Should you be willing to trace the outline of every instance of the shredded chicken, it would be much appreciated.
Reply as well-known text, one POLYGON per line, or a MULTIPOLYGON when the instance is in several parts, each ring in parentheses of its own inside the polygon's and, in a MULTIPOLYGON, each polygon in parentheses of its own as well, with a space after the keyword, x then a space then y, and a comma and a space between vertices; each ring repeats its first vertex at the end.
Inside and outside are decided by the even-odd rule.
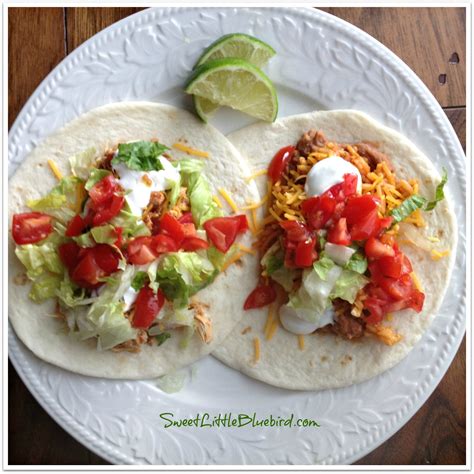
POLYGON ((152 231, 157 230, 158 223, 163 214, 165 214, 168 202, 167 197, 165 193, 160 191, 156 191, 151 193, 150 200, 148 205, 143 212, 143 221, 152 233, 157 233, 152 231))
POLYGON ((178 219, 186 212, 190 212, 190 204, 189 200, 187 196, 186 189, 185 187, 181 187, 180 192, 175 205, 168 212, 174 217, 178 219))
POLYGON ((210 320, 205 313, 204 308, 208 308, 208 306, 202 303, 196 302, 192 302, 189 308, 194 310, 194 318, 196 326, 196 329, 203 342, 207 344, 210 343, 213 337, 212 324, 210 320))
POLYGON ((140 346, 145 343, 147 343, 149 338, 147 333, 145 330, 139 329, 136 338, 124 342, 112 348, 112 352, 124 352, 122 351, 133 353, 137 353, 141 350, 140 346))

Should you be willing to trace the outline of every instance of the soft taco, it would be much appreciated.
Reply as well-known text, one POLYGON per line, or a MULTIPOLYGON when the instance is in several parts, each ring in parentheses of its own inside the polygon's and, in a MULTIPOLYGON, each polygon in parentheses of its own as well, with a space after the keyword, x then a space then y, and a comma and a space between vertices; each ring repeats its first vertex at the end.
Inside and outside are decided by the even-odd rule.
POLYGON ((231 330, 243 313, 232 310, 244 303, 246 293, 254 287, 255 263, 237 248, 248 239, 245 215, 227 215, 221 200, 215 197, 219 190, 226 196, 235 195, 238 206, 258 196, 255 186, 248 187, 244 180, 248 171, 238 152, 225 137, 212 127, 201 123, 187 112, 166 105, 136 102, 112 104, 95 109, 74 120, 42 142, 28 157, 10 180, 9 191, 10 236, 9 269, 9 317, 17 335, 37 356, 60 367, 87 375, 115 378, 142 378, 157 377, 196 360, 213 350, 231 330), (239 265, 228 266, 238 258, 239 265))
POLYGON ((457 238, 455 217, 448 199, 444 199, 443 188, 448 176, 440 176, 429 159, 401 134, 379 124, 366 115, 355 111, 329 111, 312 113, 285 118, 271 125, 257 124, 234 133, 229 138, 249 161, 260 186, 262 200, 254 205, 261 218, 255 245, 260 257, 259 284, 249 295, 244 305, 247 315, 214 354, 221 361, 255 378, 277 386, 293 389, 321 389, 345 386, 366 380, 394 366, 415 346, 435 316, 448 286, 457 238))

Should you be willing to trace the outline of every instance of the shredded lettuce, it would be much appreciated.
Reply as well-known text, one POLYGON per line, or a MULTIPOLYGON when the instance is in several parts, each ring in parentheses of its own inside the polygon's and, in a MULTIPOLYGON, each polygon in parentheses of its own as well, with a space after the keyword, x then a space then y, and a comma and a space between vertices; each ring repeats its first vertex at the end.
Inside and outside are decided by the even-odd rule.
POLYGON ((448 178, 447 171, 444 167, 443 170, 442 178, 435 191, 435 196, 434 200, 431 201, 426 204, 425 209, 426 211, 430 211, 433 210, 438 202, 444 199, 445 195, 444 194, 444 187, 447 182, 448 178))
POLYGON ((317 322, 321 317, 330 304, 329 296, 337 280, 342 273, 342 269, 338 265, 334 265, 325 275, 324 281, 314 269, 307 269, 303 271, 302 285, 297 292, 290 294, 288 306, 294 308, 297 312, 298 316, 310 322, 317 322))
POLYGON ((156 275, 156 280, 159 284, 160 288, 168 299, 173 301, 175 308, 179 308, 187 306, 189 297, 212 282, 217 274, 217 272, 211 262, 207 259, 201 257, 195 252, 168 253, 159 261, 156 275))
POLYGON ((321 280, 326 281, 330 271, 335 265, 334 261, 328 257, 324 251, 321 252, 318 260, 313 263, 313 268, 314 270, 321 280))
POLYGON ((93 168, 90 172, 89 176, 85 184, 85 189, 88 191, 96 184, 109 175, 112 174, 111 171, 103 169, 93 168))
POLYGON ((92 147, 80 153, 69 158, 70 165, 72 174, 77 177, 85 181, 88 179, 92 168, 95 166, 96 160, 96 149, 92 147))
POLYGON ((360 274, 364 274, 367 270, 368 264, 366 257, 364 256, 362 252, 355 252, 350 259, 344 267, 345 269, 350 270, 351 270, 360 274))
POLYGON ((61 181, 53 188, 51 192, 44 197, 37 200, 29 200, 26 205, 32 209, 32 210, 44 212, 64 222, 68 222, 75 214, 73 210, 75 208, 77 195, 77 187, 83 183, 82 180, 74 176, 69 176, 61 179, 61 181))
POLYGON ((115 227, 121 227, 123 232, 123 237, 126 239, 133 237, 152 235, 150 231, 143 221, 137 219, 136 215, 132 214, 131 210, 126 200, 122 209, 119 214, 110 220, 109 223, 115 227))
POLYGON ((64 268, 57 252, 57 248, 61 239, 53 234, 43 241, 37 244, 18 245, 15 250, 15 253, 26 269, 28 278, 34 279, 48 271, 57 274, 62 274, 64 268))
POLYGON ((81 247, 85 248, 90 247, 94 247, 96 244, 90 232, 88 232, 71 238, 81 247))
POLYGON ((113 225, 109 224, 93 227, 90 231, 91 234, 96 243, 100 244, 101 243, 112 245, 117 241, 117 233, 113 225))
POLYGON ((155 337, 158 346, 162 345, 167 339, 171 338, 171 334, 168 332, 163 332, 163 333, 156 335, 155 337))
POLYGON ((124 315, 124 310, 123 295, 131 285, 135 271, 135 267, 130 265, 122 272, 118 272, 108 279, 107 285, 103 287, 85 315, 77 321, 79 329, 79 336, 82 340, 92 336, 98 336, 98 346, 99 350, 104 350, 112 348, 116 345, 136 337, 137 330, 132 328, 130 322, 124 315))
POLYGON ((209 184, 202 171, 204 165, 202 160, 186 159, 172 163, 177 167, 179 167, 181 178, 183 185, 187 187, 187 194, 190 200, 191 210, 196 227, 201 227, 204 222, 209 219, 222 216, 223 212, 212 199, 212 195, 209 184))
POLYGON ((142 271, 138 271, 135 275, 132 281, 131 286, 137 293, 145 284, 148 279, 148 275, 147 272, 142 271))
POLYGON ((347 301, 352 304, 355 300, 358 291, 366 285, 370 280, 359 273, 351 270, 343 269, 342 273, 336 281, 330 295, 330 299, 334 299, 339 298, 347 301))
POLYGON ((438 202, 444 199, 444 187, 448 179, 446 168, 443 168, 443 173, 442 178, 435 191, 435 196, 434 200, 430 201, 423 197, 415 194, 403 201, 401 205, 391 211, 390 214, 393 218, 393 223, 401 222, 418 209, 424 208, 424 210, 429 211, 433 210, 436 206, 438 202))
POLYGON ((183 389, 186 381, 187 377, 185 369, 181 369, 177 371, 170 373, 159 378, 156 381, 157 386, 164 392, 169 394, 178 392, 183 389))
POLYGON ((169 148, 161 143, 148 141, 137 141, 135 142, 120 144, 118 147, 118 153, 112 160, 112 164, 124 163, 130 169, 140 171, 162 170, 163 166, 159 158, 169 148))
POLYGON ((276 271, 282 267, 284 263, 284 255, 279 242, 276 242, 266 251, 261 260, 261 265, 266 271, 267 275, 272 275, 276 271))
POLYGON ((55 296, 57 288, 59 287, 62 281, 62 276, 55 274, 45 274, 34 281, 29 294, 30 299, 38 303, 55 296))

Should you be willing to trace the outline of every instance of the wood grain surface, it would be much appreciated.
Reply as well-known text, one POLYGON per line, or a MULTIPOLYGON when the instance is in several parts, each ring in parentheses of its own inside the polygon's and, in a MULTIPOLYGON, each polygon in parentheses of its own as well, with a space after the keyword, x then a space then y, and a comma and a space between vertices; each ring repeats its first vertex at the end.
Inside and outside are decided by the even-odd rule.
MULTIPOLYGON (((416 72, 442 105, 458 136, 464 149, 466 138, 465 10, 461 8, 323 8, 328 12, 352 23, 373 36, 394 52, 416 72)), ((95 33, 142 8, 8 8, 8 37, 9 41, 8 60, 8 123, 10 127, 26 101, 41 81, 63 58, 95 33)), ((442 381, 424 405, 406 425, 378 448, 356 463, 391 465, 414 464, 465 464, 466 456, 466 383, 466 353, 464 340, 452 364, 442 381)), ((10 362, 8 372, 9 405, 8 448, 9 463, 31 465, 108 464, 64 431, 51 419, 25 387, 10 362)))

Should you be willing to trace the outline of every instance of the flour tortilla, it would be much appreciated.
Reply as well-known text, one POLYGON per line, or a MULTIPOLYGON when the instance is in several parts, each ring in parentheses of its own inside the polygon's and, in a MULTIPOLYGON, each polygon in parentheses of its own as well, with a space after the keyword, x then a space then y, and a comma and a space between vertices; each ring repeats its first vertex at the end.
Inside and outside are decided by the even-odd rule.
MULTIPOLYGON (((423 311, 419 314, 408 310, 394 313, 393 319, 389 324, 404 336, 400 343, 390 347, 371 337, 353 342, 344 340, 331 334, 317 334, 305 336, 305 347, 303 351, 299 350, 297 337, 280 327, 271 341, 265 341, 263 331, 269 308, 249 311, 222 345, 213 354, 224 363, 252 377, 273 385, 290 389, 317 390, 347 386, 370 379, 395 365, 405 357, 422 336, 435 316, 447 288, 454 259, 457 240, 457 229, 455 217, 448 198, 439 203, 434 211, 424 214, 428 227, 420 229, 408 226, 422 241, 432 245, 426 237, 436 235, 440 240, 435 247, 440 250, 451 249, 450 256, 434 262, 428 251, 405 245, 400 246, 411 260, 414 270, 421 281, 426 297, 423 311), (254 339, 257 335, 261 342, 261 359, 254 365, 254 339), (242 336, 241 331, 249 325, 253 330, 242 336)), ((421 194, 429 199, 433 196, 440 177, 430 160, 420 152, 414 144, 397 132, 381 125, 362 112, 340 111, 316 112, 284 118, 273 124, 255 124, 232 134, 228 137, 249 162, 254 171, 266 168, 276 152, 284 146, 295 144, 302 134, 309 129, 321 129, 328 140, 343 143, 356 143, 360 141, 371 141, 379 144, 379 149, 388 155, 400 178, 415 178, 419 180, 421 194)), ((265 195, 265 180, 261 179, 259 192, 265 195)))
MULTIPOLYGON (((247 200, 259 200, 255 184, 249 187, 244 179, 249 173, 247 166, 231 143, 212 126, 203 124, 188 112, 166 105, 142 102, 112 104, 95 109, 79 117, 46 139, 27 158, 9 182, 9 223, 14 213, 27 211, 25 204, 28 199, 36 199, 48 193, 57 182, 46 161, 52 159, 64 175, 70 174, 68 158, 93 146, 99 153, 120 142, 157 138, 168 147, 181 140, 192 147, 210 152, 210 158, 205 161, 204 171, 215 194, 220 186, 225 188, 240 206, 244 206, 247 200)), ((66 334, 65 325, 53 317, 55 303, 52 299, 42 304, 36 304, 27 297, 31 284, 19 285, 17 276, 26 272, 14 253, 15 244, 9 231, 9 316, 16 333, 23 343, 39 357, 60 367, 86 375, 111 378, 126 378, 133 379, 157 377, 197 360, 213 350, 225 337, 244 314, 240 311, 234 311, 235 307, 241 308, 247 294, 256 285, 257 261, 247 256, 242 259, 242 265, 233 264, 209 286, 192 298, 210 305, 206 313, 212 321, 214 338, 210 344, 203 343, 196 332, 185 350, 179 346, 181 337, 175 334, 160 347, 144 345, 138 354, 97 350, 95 340, 77 341, 66 334)), ((176 160, 190 156, 173 149, 169 152, 176 160)), ((249 245, 246 236, 241 243, 249 245)))

